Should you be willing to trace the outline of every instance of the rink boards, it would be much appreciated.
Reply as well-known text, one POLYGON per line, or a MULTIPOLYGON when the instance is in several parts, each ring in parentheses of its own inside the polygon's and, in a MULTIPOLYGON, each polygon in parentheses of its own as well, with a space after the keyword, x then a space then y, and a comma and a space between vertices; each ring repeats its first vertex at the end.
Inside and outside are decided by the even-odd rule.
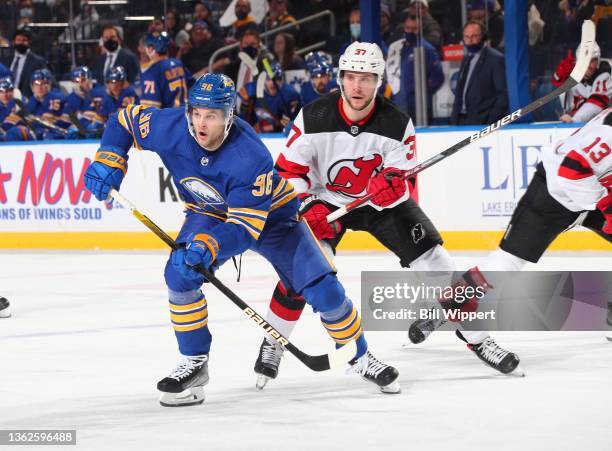
MULTIPOLYGON (((98 146, 96 141, 49 141, 37 143, 7 143, 0 145, 0 248, 15 249, 33 248, 48 249, 147 249, 163 248, 164 244, 121 207, 97 202, 84 188, 82 177, 98 146)), ((460 250, 492 250, 497 244, 516 204, 524 192, 535 169, 541 149, 572 133, 576 127, 556 124, 548 125, 510 126, 482 139, 420 174, 418 180, 418 201, 441 232, 448 248, 460 250)), ((143 213, 147 214, 165 230, 176 233, 182 222, 182 203, 160 159, 151 152, 131 150, 129 161, 129 170, 121 190, 143 213)), ((478 129, 469 127, 419 128, 417 135, 417 154, 420 162, 460 141, 478 129)), ((609 244, 587 230, 564 233, 553 245, 554 250, 610 250, 609 244)), ((381 245, 365 233, 348 232, 340 248, 359 250, 382 249, 381 245)), ((263 139, 274 157, 284 148, 285 138, 279 135, 263 135, 263 139)))

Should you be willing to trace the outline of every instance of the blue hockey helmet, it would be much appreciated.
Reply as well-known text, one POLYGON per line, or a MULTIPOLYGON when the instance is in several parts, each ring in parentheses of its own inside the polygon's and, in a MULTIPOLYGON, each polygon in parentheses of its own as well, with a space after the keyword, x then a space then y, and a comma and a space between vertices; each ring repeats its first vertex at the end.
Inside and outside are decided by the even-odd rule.
MULTIPOLYGON (((274 79, 278 80, 283 79, 284 72, 283 71, 278 61, 273 60, 269 62, 272 74, 274 79)), ((267 74, 267 78, 269 79, 270 77, 268 73, 267 74)))
POLYGON ((332 75, 333 69, 331 62, 331 59, 328 55, 320 51, 312 52, 306 55, 306 64, 307 70, 311 77, 316 77, 328 74, 332 75))
POLYGON ((14 84, 11 77, 3 77, 5 78, 0 78, 0 91, 9 91, 14 89, 14 84))
POLYGON ((71 72, 71 80, 78 83, 79 82, 83 79, 92 79, 93 77, 92 71, 86 66, 75 67, 71 72))
POLYGON ((127 79, 127 74, 123 66, 118 66, 110 68, 106 73, 105 76, 105 83, 111 82, 124 81, 127 79))
MULTIPOLYGON (((225 115, 225 123, 224 136, 221 144, 228 134, 232 124, 234 107, 236 96, 236 91, 235 84, 231 78, 223 74, 207 73, 199 78, 190 89, 186 106, 186 113, 190 134, 197 140, 191 117, 192 108, 199 108, 220 109, 224 111, 225 115)), ((216 149, 206 149, 208 150, 217 150, 216 149)))
POLYGON ((47 69, 40 69, 33 72, 30 79, 30 84, 32 84, 37 81, 44 82, 52 83, 53 81, 53 76, 51 72, 47 69))
POLYGON ((144 45, 153 47, 155 51, 159 54, 166 54, 170 46, 171 39, 167 32, 163 31, 164 32, 151 32, 147 34, 144 41, 144 45))

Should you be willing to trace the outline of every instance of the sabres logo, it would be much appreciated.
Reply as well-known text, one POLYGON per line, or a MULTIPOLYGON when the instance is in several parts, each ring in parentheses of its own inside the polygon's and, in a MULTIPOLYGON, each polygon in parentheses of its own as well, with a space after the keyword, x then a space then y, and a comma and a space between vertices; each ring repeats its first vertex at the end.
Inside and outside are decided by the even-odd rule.
POLYGON ((217 209, 221 209, 225 202, 222 196, 209 184, 195 177, 188 177, 181 180, 180 183, 183 187, 189 191, 197 201, 197 205, 202 208, 211 207, 217 209))

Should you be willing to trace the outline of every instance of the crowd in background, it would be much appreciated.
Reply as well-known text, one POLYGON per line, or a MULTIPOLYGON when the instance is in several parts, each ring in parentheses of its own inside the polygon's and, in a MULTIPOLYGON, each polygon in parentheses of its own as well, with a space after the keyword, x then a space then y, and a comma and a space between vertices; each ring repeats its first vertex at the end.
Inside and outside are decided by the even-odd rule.
MULTIPOLYGON (((250 0, 225 0, 152 2, 133 0, 121 5, 97 6, 73 1, 74 28, 38 26, 42 23, 69 23, 68 0, 19 0, 0 2, 0 140, 90 138, 98 136, 110 114, 131 102, 161 107, 183 105, 192 80, 207 72, 223 72, 234 79, 239 95, 237 112, 261 132, 285 131, 300 106, 338 88, 333 69, 339 56, 350 43, 361 38, 359 0, 266 1, 267 13, 258 21, 250 0), (329 8, 335 15, 335 35, 329 35, 329 23, 323 18, 269 34, 265 33, 320 11, 329 8), (292 84, 286 78, 286 72, 304 70, 304 79, 292 84), (230 6, 235 17, 225 26, 221 25, 221 16, 230 6), (218 49, 235 43, 239 47, 211 59, 218 49), (117 20, 145 14, 155 17, 151 20, 117 20), (309 52, 298 51, 321 41, 324 45, 309 52)), ((424 45, 428 124, 434 119, 432 100, 444 81, 442 63, 444 46, 463 43, 465 56, 453 85, 455 97, 448 124, 488 124, 508 113, 504 63, 504 2, 500 0, 467 0, 467 23, 462 24, 461 2, 440 0, 393 0, 382 2, 380 46, 387 59, 387 76, 380 92, 414 118, 415 114, 414 50, 417 43, 424 45)), ((528 10, 529 68, 532 98, 551 91, 560 62, 568 65, 579 41, 581 21, 590 18, 596 22, 601 57, 610 56, 612 41, 612 0, 530 0, 528 10)), ((557 120, 568 112, 552 108, 538 113, 534 119, 557 120)))

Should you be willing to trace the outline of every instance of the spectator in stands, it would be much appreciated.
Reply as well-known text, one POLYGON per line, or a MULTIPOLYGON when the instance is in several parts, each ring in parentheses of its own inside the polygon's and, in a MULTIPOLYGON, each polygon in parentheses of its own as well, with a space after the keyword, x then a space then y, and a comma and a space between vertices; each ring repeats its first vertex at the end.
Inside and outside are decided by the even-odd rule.
POLYGON ((31 50, 32 40, 32 33, 28 30, 18 30, 14 33, 13 40, 13 47, 14 53, 5 61, 5 65, 10 68, 10 70, 13 75, 13 80, 15 87, 19 89, 24 96, 29 97, 32 95, 30 84, 30 79, 33 72, 47 67, 43 58, 35 53, 31 50))
POLYGON ((220 39, 213 37, 206 21, 196 21, 193 25, 190 31, 190 40, 185 42, 179 50, 177 56, 193 76, 196 79, 205 73, 217 70, 224 65, 222 60, 215 61, 212 68, 208 68, 209 59, 215 51, 223 45, 220 39))
POLYGON ((134 89, 130 84, 125 70, 121 65, 108 70, 105 77, 106 92, 103 98, 100 113, 106 122, 111 114, 117 111, 121 108, 125 108, 130 104, 135 104, 139 103, 139 99, 134 89))
POLYGON ((0 141, 15 141, 34 140, 36 138, 26 125, 22 118, 17 113, 17 106, 14 97, 14 85, 10 77, 0 78, 0 141))
MULTIPOLYGON (((360 40, 361 33, 360 12, 359 8, 351 10, 349 17, 349 23, 350 39, 342 45, 338 53, 341 55, 351 43, 360 40)), ((388 45, 382 40, 378 44, 386 58, 388 50, 388 45)))
POLYGON ((169 56, 173 57, 177 55, 178 50, 185 42, 189 40, 189 33, 182 28, 181 18, 179 13, 176 9, 172 9, 166 12, 165 21, 166 30, 172 40, 173 44, 170 49, 169 56))
MULTIPOLYGON (((41 120, 58 127, 63 128, 70 126, 62 120, 61 116, 64 108, 65 98, 61 91, 52 89, 53 81, 53 76, 48 69, 41 69, 33 72, 31 76, 31 86, 32 94, 27 105, 27 111, 41 120)), ((53 128, 45 126, 38 122, 35 122, 31 124, 36 136, 44 140, 55 139, 60 139, 65 136, 53 128)))
POLYGON ((410 4, 408 8, 408 13, 419 18, 423 29, 423 36, 425 40, 438 49, 440 49, 442 44, 442 32, 440 24, 433 18, 429 10, 428 0, 411 0, 410 4))
POLYGON ((488 38, 490 42, 490 47, 497 48, 503 48, 504 27, 503 10, 495 0, 470 0, 467 5, 468 20, 480 22, 484 24, 488 34, 488 38))
MULTIPOLYGON (((296 20, 288 11, 288 4, 287 0, 268 0, 269 9, 262 23, 264 30, 269 30, 284 25, 297 22, 296 20)), ((288 31, 295 35, 299 30, 299 26, 296 25, 294 28, 289 28, 288 31)))
POLYGON ((275 36, 274 42, 273 53, 280 64, 283 71, 301 69, 305 69, 305 62, 300 56, 295 53, 295 39, 291 33, 281 32, 275 36))
MULTIPOLYGON (((236 83, 236 90, 238 91, 253 80, 254 76, 257 71, 257 64, 262 47, 261 39, 258 31, 254 30, 246 30, 243 34, 239 42, 239 56, 233 61, 229 63, 229 58, 226 58, 226 65, 223 71, 227 75, 236 83)), ((241 102, 239 96, 236 100, 237 108, 241 102)))
MULTIPOLYGON (((404 37, 390 44, 386 70, 388 82, 391 87, 392 101, 403 111, 415 119, 416 111, 414 69, 414 54, 417 44, 419 21, 417 17, 408 12, 404 19, 404 37)), ((444 76, 438 52, 431 43, 424 38, 421 42, 425 52, 425 70, 428 106, 428 116, 432 118, 432 96, 440 87, 444 80, 444 76)))
POLYGON ((0 79, 5 79, 3 78, 11 77, 12 79, 12 74, 10 70, 4 64, 0 63, 0 79))
POLYGON ((238 111, 241 117, 251 124, 259 133, 282 132, 295 117, 300 107, 299 95, 292 86, 284 82, 284 74, 278 62, 272 61, 271 66, 273 76, 272 80, 267 74, 263 93, 258 93, 255 80, 239 90, 238 95, 241 99, 241 105, 238 111))
MULTIPOLYGON (((207 22, 208 28, 213 38, 217 39, 223 37, 223 33, 219 25, 214 19, 213 15, 213 11, 209 1, 198 1, 194 6, 193 20, 193 24, 198 21, 203 21, 207 22)), ((191 31, 190 29, 187 31, 191 31)))
POLYGON ((124 69, 129 83, 133 84, 138 77, 140 72, 138 59, 134 53, 127 49, 122 47, 122 40, 118 29, 114 26, 105 26, 102 30, 101 37, 100 56, 96 59, 93 72, 96 80, 99 84, 104 79, 104 75, 112 68, 120 66, 124 69))
POLYGON ((381 4, 381 33, 382 39, 387 45, 391 43, 393 34, 393 29, 392 22, 393 24, 391 8, 386 4, 381 4))
POLYGON ((225 43, 230 44, 239 41, 246 30, 252 29, 253 30, 257 30, 258 26, 254 18, 250 16, 251 8, 250 0, 237 0, 234 11, 237 18, 228 29, 226 34, 225 43))
POLYGON ((500 52, 484 45, 487 38, 484 23, 476 21, 468 21, 463 28, 463 40, 465 48, 465 55, 460 68, 450 123, 456 125, 472 125, 493 123, 508 113, 508 104, 504 57, 500 52))

